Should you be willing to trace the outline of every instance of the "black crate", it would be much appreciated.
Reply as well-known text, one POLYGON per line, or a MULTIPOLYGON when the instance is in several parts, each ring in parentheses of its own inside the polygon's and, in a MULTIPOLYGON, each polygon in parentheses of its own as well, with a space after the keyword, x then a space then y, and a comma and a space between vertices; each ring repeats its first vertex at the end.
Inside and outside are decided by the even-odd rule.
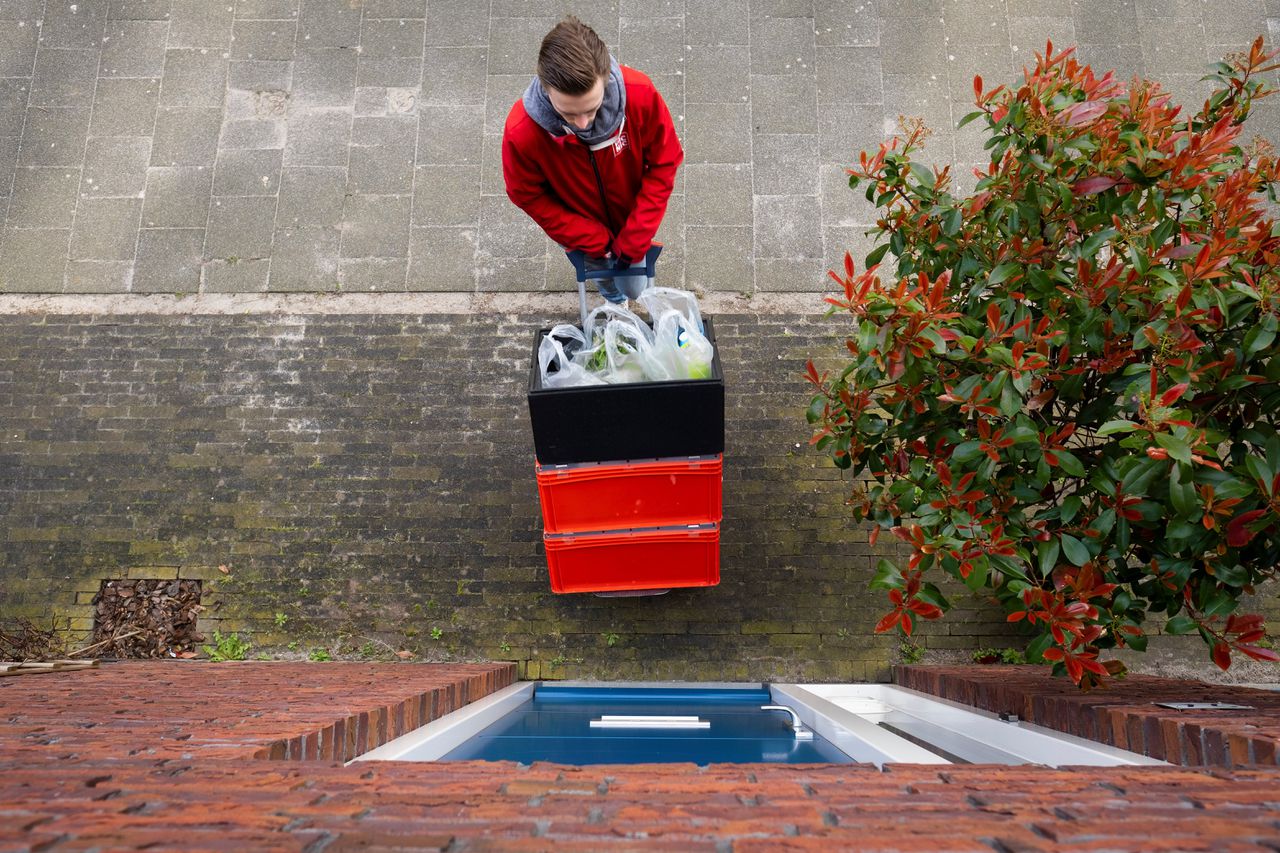
POLYGON ((704 317, 705 335, 715 348, 710 379, 600 385, 547 389, 541 387, 538 365, 538 347, 550 329, 541 329, 535 334, 527 395, 537 460, 543 464, 557 464, 718 454, 724 451, 724 379, 712 321, 704 317))

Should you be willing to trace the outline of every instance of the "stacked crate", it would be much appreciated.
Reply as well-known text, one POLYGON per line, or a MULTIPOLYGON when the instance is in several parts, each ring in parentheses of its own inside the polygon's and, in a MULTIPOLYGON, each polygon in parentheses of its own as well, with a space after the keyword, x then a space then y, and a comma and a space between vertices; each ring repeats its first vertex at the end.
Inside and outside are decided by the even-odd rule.
MULTIPOLYGON (((544 523, 544 541, 553 592, 621 593, 716 585, 719 581, 719 526, 722 516, 722 489, 724 388, 718 350, 710 379, 542 389, 537 367, 537 348, 547 329, 536 334, 528 398, 535 445, 535 466, 544 523)), ((705 320, 706 337, 715 345, 712 322, 705 320)))

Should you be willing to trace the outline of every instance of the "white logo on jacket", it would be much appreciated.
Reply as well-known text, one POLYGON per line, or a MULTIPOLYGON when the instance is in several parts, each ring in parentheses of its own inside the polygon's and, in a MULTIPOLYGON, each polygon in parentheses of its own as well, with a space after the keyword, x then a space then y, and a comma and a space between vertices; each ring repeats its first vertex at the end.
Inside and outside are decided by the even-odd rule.
POLYGON ((625 131, 620 131, 617 136, 614 142, 613 147, 615 155, 620 155, 623 150, 625 150, 628 144, 627 136, 625 131))

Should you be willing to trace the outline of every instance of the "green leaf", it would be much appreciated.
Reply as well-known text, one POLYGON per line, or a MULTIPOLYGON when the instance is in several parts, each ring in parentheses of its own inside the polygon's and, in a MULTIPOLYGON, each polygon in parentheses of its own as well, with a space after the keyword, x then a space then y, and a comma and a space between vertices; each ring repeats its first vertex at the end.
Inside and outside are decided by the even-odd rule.
POLYGON ((950 209, 943 217, 942 229, 945 236, 955 236, 959 231, 963 222, 963 213, 959 207, 950 209))
POLYGON ((1264 460, 1257 456, 1251 455, 1245 458, 1245 464, 1247 469, 1252 476, 1261 483, 1263 488, 1268 488, 1273 476, 1271 472, 1270 467, 1264 460))
POLYGON ((1208 601, 1202 609, 1202 611, 1206 617, 1218 615, 1225 615, 1235 609, 1236 605, 1236 601, 1234 597, 1222 590, 1214 590, 1210 596, 1208 601))
POLYGON ((1071 476, 1080 477, 1086 477, 1086 472, 1084 466, 1077 457, 1070 453, 1065 451, 1054 451, 1058 461, 1058 467, 1071 476))
POLYGON ((977 441, 967 441, 956 446, 952 453, 950 461, 954 464, 964 464, 982 455, 981 442, 977 441))
POLYGON ((1000 411, 1007 417, 1012 417, 1018 413, 1022 407, 1022 397, 1010 383, 1005 383, 1001 390, 999 406, 1000 411))
POLYGON ((1046 577, 1050 575, 1057 564, 1060 551, 1060 544, 1058 539, 1053 538, 1037 543, 1038 567, 1041 574, 1046 577))
POLYGON ((1249 581, 1249 572, 1243 566, 1237 565, 1226 566, 1220 565, 1213 565, 1213 576, 1226 585, 1238 588, 1247 585, 1249 581))
POLYGON ((1127 552, 1131 543, 1131 529, 1128 520, 1123 518, 1118 518, 1115 522, 1115 528, 1114 539, 1116 547, 1121 553, 1127 552))
POLYGON ((1192 465, 1192 450, 1188 443, 1177 437, 1168 433, 1156 433, 1156 443, 1165 448, 1171 458, 1177 460, 1184 465, 1192 465))
POLYGON ((984 557, 980 556, 972 559, 972 569, 968 577, 964 579, 965 584, 974 592, 980 592, 986 585, 989 572, 989 565, 988 560, 984 557))
MULTIPOLYGON (((1148 458, 1144 454, 1124 475, 1121 481, 1121 489, 1126 495, 1139 496, 1147 494, 1147 490, 1151 483, 1166 467, 1164 461, 1148 458)), ((1110 488, 1103 489, 1109 494, 1114 494, 1110 488)))
POLYGON ((1180 614, 1168 620, 1164 629, 1166 634, 1175 635, 1184 635, 1196 630, 1198 626, 1194 619, 1184 614, 1180 614))
POLYGON ((1256 326, 1247 333, 1244 339, 1244 346, 1246 357, 1250 357, 1259 352, 1265 350, 1271 346, 1275 340, 1277 334, 1260 326, 1256 326))
POLYGON ((989 558, 990 562, 994 568, 1000 571, 1008 577, 1024 581, 1028 580, 1026 573, 1020 561, 1008 556, 997 554, 992 554, 989 558))
POLYGON ((936 179, 931 170, 919 163, 915 162, 910 162, 909 167, 911 175, 924 186, 931 189, 935 187, 936 183, 936 179))
POLYGON ((901 588, 904 584, 900 569, 891 562, 885 559, 880 559, 877 564, 876 572, 869 586, 874 589, 886 589, 901 588))
POLYGON ((994 286, 1003 282, 1020 269, 1020 264, 1010 262, 1001 264, 991 271, 987 281, 988 286, 994 286))
POLYGON ((933 353, 939 355, 945 355, 947 351, 947 346, 946 342, 938 332, 931 328, 926 328, 921 331, 920 335, 930 342, 933 353))
POLYGON ((873 249, 865 258, 865 266, 869 268, 879 263, 883 258, 889 249, 889 244, 886 243, 873 249))
POLYGON ((979 110, 978 111, 974 111, 967 114, 958 122, 957 129, 962 128, 971 122, 986 114, 983 111, 979 110))
POLYGON ((1089 237, 1082 245, 1080 251, 1080 257, 1085 258, 1093 258, 1103 246, 1119 233, 1115 228, 1108 227, 1089 237))
POLYGON ((1083 566, 1090 558, 1089 550, 1080 540, 1070 535, 1064 533, 1060 535, 1061 542, 1061 546, 1063 553, 1072 564, 1078 566, 1083 566))
POLYGON ((1169 486, 1170 500, 1175 510, 1181 517, 1193 520, 1197 519, 1201 516, 1200 508, 1189 467, 1179 464, 1174 464, 1170 473, 1169 486))
POLYGON ((1043 654, 1052 644, 1052 635, 1047 632, 1040 635, 1028 644, 1025 651, 1026 660, 1030 663, 1043 663, 1043 654))
POLYGON ((1070 523, 1078 513, 1082 506, 1082 500, 1078 497, 1073 495, 1062 500, 1060 507, 1059 518, 1065 524, 1070 523))
POLYGON ((1105 436, 1125 432, 1131 432, 1139 429, 1139 425, 1128 421, 1120 420, 1114 420, 1104 423, 1098 431, 1098 436, 1105 436))
POLYGON ((933 583, 925 582, 917 593, 916 597, 920 600, 938 607, 945 611, 950 609, 951 605, 937 586, 933 583))

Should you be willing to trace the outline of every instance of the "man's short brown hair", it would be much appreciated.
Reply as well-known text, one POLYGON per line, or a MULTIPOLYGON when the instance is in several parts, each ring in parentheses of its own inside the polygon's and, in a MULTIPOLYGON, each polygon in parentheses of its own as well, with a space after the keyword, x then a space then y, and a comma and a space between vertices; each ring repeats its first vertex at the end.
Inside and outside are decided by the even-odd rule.
POLYGON ((592 89, 597 81, 607 77, 610 67, 609 50, 594 30, 573 16, 568 16, 554 27, 542 40, 537 63, 537 74, 544 86, 553 88, 567 95, 581 95, 592 89))

